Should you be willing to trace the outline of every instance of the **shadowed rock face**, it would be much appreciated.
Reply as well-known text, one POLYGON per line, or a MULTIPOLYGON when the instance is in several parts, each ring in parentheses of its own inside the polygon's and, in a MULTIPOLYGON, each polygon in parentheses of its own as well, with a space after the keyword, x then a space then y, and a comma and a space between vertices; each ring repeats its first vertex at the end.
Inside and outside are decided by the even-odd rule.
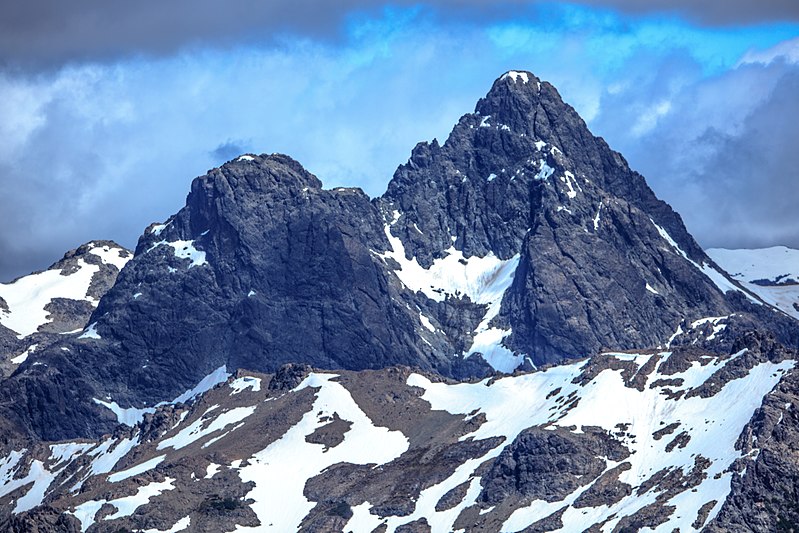
MULTIPOLYGON (((0 390, 5 429, 55 439, 99 434, 115 426, 116 417, 91 399, 110 399, 122 406, 142 407, 177 397, 219 367, 273 372, 285 363, 306 363, 318 368, 362 370, 407 365, 458 379, 491 373, 476 337, 490 329, 501 334, 491 341, 505 356, 501 369, 561 362, 607 349, 643 348, 664 344, 681 321, 759 309, 734 290, 726 295, 701 270, 715 267, 683 227, 682 221, 602 139, 594 137, 574 110, 563 102, 554 87, 525 72, 499 78, 474 112, 462 117, 443 146, 436 141, 417 145, 407 163, 399 167, 383 196, 371 201, 360 189, 323 190, 319 180, 285 155, 244 155, 194 180, 185 207, 163 224, 150 225, 139 240, 134 256, 91 316, 98 336, 86 339, 67 338, 21 366, 0 390), (448 257, 455 266, 484 258, 517 265, 492 301, 478 301, 435 278, 434 300, 427 286, 411 288, 398 261, 415 259, 421 271, 448 257)), ((487 269, 477 281, 482 288, 496 282, 497 272, 487 269)))
POLYGON ((234 161, 194 181, 185 207, 161 231, 148 230, 137 245, 137 260, 98 310, 112 337, 126 340, 138 352, 169 369, 176 358, 188 366, 199 364, 206 373, 219 365, 273 370, 285 363, 301 361, 323 368, 372 368, 416 362, 432 368, 410 339, 414 328, 406 308, 393 300, 388 273, 371 250, 385 247, 381 222, 365 194, 357 189, 322 190, 320 181, 287 156, 268 156, 234 161), (176 256, 176 247, 161 243, 180 242, 204 255, 204 260, 191 263, 176 256), (131 304, 130 295, 137 290, 143 295, 131 304))
POLYGON ((605 433, 598 431, 591 433, 577 434, 566 431, 553 431, 537 428, 524 430, 511 445, 505 448, 481 481, 484 487, 479 499, 488 504, 496 504, 516 494, 535 500, 559 501, 589 481, 594 481, 606 468, 606 457, 618 463, 630 454, 623 446, 605 433))

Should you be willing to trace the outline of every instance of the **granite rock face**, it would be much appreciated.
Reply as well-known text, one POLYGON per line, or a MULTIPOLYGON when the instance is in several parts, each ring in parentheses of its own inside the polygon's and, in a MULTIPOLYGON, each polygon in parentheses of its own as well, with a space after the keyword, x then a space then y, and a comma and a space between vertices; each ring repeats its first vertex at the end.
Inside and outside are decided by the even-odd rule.
POLYGON ((65 336, 21 365, 0 389, 0 408, 6 433, 57 439, 103 434, 126 416, 103 406, 144 409, 179 398, 207 376, 241 369, 272 373, 286 363, 304 363, 317 368, 363 370, 405 365, 459 379, 567 361, 611 350, 665 346, 680 324, 737 313, 756 326, 767 322, 783 339, 797 337, 794 325, 771 320, 771 310, 734 282, 709 259, 687 232, 681 220, 603 140, 592 135, 575 111, 562 101, 554 87, 523 71, 501 76, 473 112, 462 117, 443 146, 436 141, 416 145, 408 162, 398 168, 383 197, 371 200, 359 189, 323 189, 320 181, 287 155, 244 155, 194 180, 184 208, 163 223, 149 226, 139 240, 135 254, 91 314, 89 334, 65 336))

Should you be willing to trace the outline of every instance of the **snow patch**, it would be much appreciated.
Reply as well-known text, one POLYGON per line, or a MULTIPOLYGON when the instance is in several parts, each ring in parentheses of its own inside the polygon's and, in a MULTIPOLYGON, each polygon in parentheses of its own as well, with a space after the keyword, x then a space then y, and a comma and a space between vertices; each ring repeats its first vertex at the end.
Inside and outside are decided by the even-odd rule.
POLYGON ((173 526, 166 530, 152 529, 142 530, 138 530, 142 533, 178 533, 188 529, 191 524, 191 520, 190 515, 182 518, 177 522, 173 526))
POLYGON ((83 334, 78 337, 78 339, 94 339, 98 340, 102 337, 97 333, 96 328, 97 323, 93 322, 85 329, 83 334))
POLYGON ((221 383, 226 382, 230 375, 226 369, 226 365, 222 365, 202 379, 196 386, 177 397, 170 403, 174 404, 181 403, 185 403, 206 392, 221 383))
POLYGON ((161 463, 166 457, 166 455, 161 455, 127 469, 110 475, 107 480, 112 483, 115 483, 143 473, 153 469, 161 463))
POLYGON ((206 474, 203 479, 210 479, 214 477, 219 471, 221 467, 219 464, 214 463, 210 463, 206 468, 206 474))
POLYGON ((718 248, 706 250, 709 255, 735 278, 740 281, 766 280, 774 283, 795 281, 799 283, 799 250, 788 248, 784 246, 775 246, 770 248, 754 249, 722 249, 718 248))
POLYGON ((62 269, 48 270, 22 277, 9 284, 0 284, 0 297, 6 302, 8 310, 0 309, 0 324, 14 331, 19 339, 23 338, 35 332, 43 325, 52 321, 45 307, 55 298, 91 301, 87 293, 94 275, 101 269, 98 265, 90 265, 80 258, 76 262, 77 270, 70 275, 62 276, 62 269))
POLYGON ((727 325, 719 322, 730 318, 729 314, 728 316, 714 317, 708 317, 696 320, 691 324, 691 329, 696 329, 696 328, 708 323, 713 324, 712 332, 708 337, 707 335, 707 340, 711 340, 715 339, 717 334, 726 329, 727 325))
POLYGON ((53 467, 60 465, 62 463, 68 464, 75 457, 84 453, 95 445, 94 443, 84 443, 70 442, 66 443, 54 444, 49 446, 51 451, 50 456, 50 462, 53 467))
POLYGON ((113 401, 105 401, 93 398, 94 402, 111 410, 117 417, 118 422, 125 425, 132 426, 142 421, 145 414, 150 413, 154 413, 157 407, 172 404, 185 403, 206 392, 217 385, 226 381, 230 375, 226 370, 226 365, 223 365, 202 379, 196 386, 177 397, 170 402, 161 402, 150 408, 134 408, 136 407, 123 408, 113 401))
POLYGON ((90 253, 99 257, 104 264, 112 265, 121 271, 124 266, 132 259, 132 254, 120 248, 107 246, 95 247, 89 250, 90 253), (126 254, 123 257, 120 253, 126 254))
POLYGON ((256 377, 248 376, 243 376, 245 377, 237 378, 228 385, 234 390, 231 394, 237 394, 249 388, 253 392, 259 392, 261 389, 261 379, 256 377))
POLYGON ((159 451, 170 447, 176 450, 183 448, 204 437, 225 428, 229 425, 238 423, 252 414, 256 410, 256 406, 248 406, 234 408, 223 412, 212 419, 204 417, 214 408, 208 409, 199 419, 180 431, 172 437, 163 440, 156 446, 159 451))
POLYGON ((434 327, 428 317, 424 315, 424 314, 420 312, 419 315, 421 324, 427 329, 432 332, 435 332, 436 328, 434 327))
POLYGON ((534 178, 535 180, 544 181, 548 180, 554 172, 553 168, 548 166, 547 162, 543 159, 539 159, 539 171, 534 178))
POLYGON ((737 250, 711 249, 706 251, 710 257, 727 271, 748 290, 755 294, 768 304, 795 318, 799 319, 799 295, 799 251, 782 246, 750 250, 742 249, 737 250))
POLYGON ((72 511, 67 511, 81 522, 81 531, 84 532, 95 523, 95 515, 105 504, 109 504, 116 508, 116 512, 104 517, 103 520, 113 520, 132 515, 140 507, 149 503, 152 498, 159 496, 166 491, 174 489, 174 478, 168 477, 162 482, 153 482, 138 488, 134 495, 111 500, 104 499, 86 502, 78 506, 72 511))
POLYGON ((35 343, 28 347, 25 351, 18 355, 14 357, 10 358, 10 362, 17 365, 21 364, 26 361, 30 354, 32 354, 39 345, 35 343))
POLYGON ((598 231, 599 227, 600 217, 603 204, 601 201, 600 203, 595 216, 593 219, 593 226, 595 231, 598 231))
POLYGON ((32 485, 23 496, 18 499, 13 510, 15 514, 29 510, 41 504, 47 491, 55 476, 46 469, 41 460, 32 460, 27 475, 16 480, 15 476, 23 466, 17 466, 27 450, 18 451, 13 451, 0 462, 0 497, 4 497, 14 491, 32 483, 32 485))
MULTIPOLYGON (((174 255, 180 259, 187 259, 191 261, 189 268, 197 266, 207 265, 206 256, 206 252, 198 250, 194 247, 194 240, 179 240, 170 242, 163 240, 152 245, 147 251, 148 253, 160 245, 168 245, 174 249, 174 255)), ((170 272, 174 272, 175 270, 171 268, 170 272)))
POLYGON ((136 435, 132 439, 124 438, 118 441, 114 438, 110 438, 100 443, 84 454, 90 457, 94 457, 88 469, 88 472, 76 483, 70 488, 70 492, 77 492, 89 477, 105 474, 111 472, 115 467, 118 462, 134 448, 138 445, 140 436, 136 435))
MULTIPOLYGON (((579 184, 576 180, 573 174, 569 171, 565 171, 564 176, 560 177, 560 180, 565 183, 568 189, 566 193, 569 199, 574 199, 577 195, 577 190, 583 192, 579 184)), ((597 228, 598 230, 598 217, 596 220, 597 228)))
MULTIPOLYGON (((463 356, 480 352, 493 368, 509 373, 523 361, 523 355, 515 355, 501 344, 511 331, 489 327, 489 323, 499 314, 503 295, 511 284, 519 261, 519 254, 507 260, 500 260, 492 252, 484 257, 464 257, 463 253, 451 246, 446 252, 446 256, 435 260, 429 269, 423 268, 416 259, 407 259, 402 241, 391 233, 391 223, 385 227, 385 232, 391 246, 391 250, 378 255, 385 260, 392 259, 400 265, 399 269, 394 271, 401 282, 411 290, 422 293, 436 301, 442 301, 449 297, 468 297, 472 302, 488 306, 486 312, 476 330, 473 345, 463 356)), ((392 224, 399 220, 400 212, 395 212, 392 224)))
POLYGON ((501 80, 505 79, 510 78, 516 83, 520 78, 524 84, 529 82, 529 76, 527 72, 513 71, 509 71, 501 76, 501 80))
POLYGON ((295 389, 316 388, 316 398, 312 407, 298 423, 277 440, 248 460, 249 464, 238 469, 243 482, 252 482, 256 485, 245 497, 255 501, 250 505, 263 526, 253 527, 237 526, 236 531, 271 531, 281 532, 298 530, 303 519, 316 505, 304 496, 305 481, 317 475, 330 466, 342 462, 361 465, 368 464, 382 465, 398 457, 408 449, 408 439, 400 432, 376 426, 360 408, 345 387, 333 380, 337 375, 312 373, 295 389), (323 445, 307 442, 305 438, 327 423, 327 418, 335 413, 343 420, 353 423, 340 444, 326 450, 323 445))
POLYGON ((143 420, 144 414, 155 412, 155 408, 137 408, 133 407, 123 408, 113 401, 105 401, 93 398, 94 403, 98 404, 112 411, 116 416, 119 423, 132 427, 143 420))
POLYGON ((171 224, 171 221, 168 222, 164 224, 157 224, 151 227, 150 234, 157 236, 159 236, 166 227, 171 224))

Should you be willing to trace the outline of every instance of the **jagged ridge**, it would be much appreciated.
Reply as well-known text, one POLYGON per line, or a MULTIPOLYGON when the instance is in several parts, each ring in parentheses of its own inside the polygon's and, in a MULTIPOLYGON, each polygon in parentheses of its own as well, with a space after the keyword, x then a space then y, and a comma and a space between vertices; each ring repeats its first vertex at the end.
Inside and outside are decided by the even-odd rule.
MULTIPOLYGON (((70 336, 21 366, 0 391, 8 431, 54 439, 101 434, 114 428, 118 418, 97 401, 140 408, 177 397, 217 368, 273 371, 287 362, 306 362, 319 368, 376 369, 399 364, 458 378, 558 362, 591 355, 601 350, 664 346, 680 322, 741 312, 763 313, 763 306, 716 267, 687 233, 680 219, 602 139, 596 138, 552 86, 529 73, 517 72, 501 76, 473 113, 463 116, 445 143, 420 144, 390 182, 385 196, 371 201, 360 189, 323 190, 319 180, 286 155, 244 155, 195 180, 184 208, 165 223, 150 226, 139 240, 135 255, 92 315, 93 336, 70 336), (46 407, 37 405, 41 396, 52 399, 46 407)), ((777 333, 796 336, 795 329, 781 323, 777 333)))

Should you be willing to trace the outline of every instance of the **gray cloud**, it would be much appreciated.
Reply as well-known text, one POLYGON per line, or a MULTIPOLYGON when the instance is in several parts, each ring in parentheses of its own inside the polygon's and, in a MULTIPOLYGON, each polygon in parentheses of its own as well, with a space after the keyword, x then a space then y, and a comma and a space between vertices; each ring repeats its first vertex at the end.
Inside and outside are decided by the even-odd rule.
POLYGON ((705 228, 709 245, 731 245, 745 247, 762 246, 764 242, 771 244, 786 244, 799 248, 799 217, 796 210, 799 205, 799 153, 796 148, 799 135, 799 68, 791 68, 776 84, 770 98, 755 108, 744 122, 742 130, 738 135, 714 138, 717 148, 707 167, 710 171, 705 182, 706 193, 718 222, 705 228))
POLYGON ((246 152, 249 151, 249 143, 239 140, 229 139, 221 143, 213 150, 209 154, 216 163, 221 164, 232 159, 237 156, 246 152))
POLYGON ((661 64, 641 66, 640 72, 631 74, 624 89, 604 97, 594 128, 627 157, 632 166, 643 173, 655 191, 681 213, 690 230, 705 247, 759 247, 781 244, 799 248, 799 152, 795 149, 799 134, 799 65, 782 61, 746 64, 711 79, 692 78, 690 73, 698 68, 683 58, 671 57, 661 64))
MULTIPOLYGON (((377 4, 370 0, 345 0, 334 2, 319 2, 315 0, 237 0, 221 3, 210 0, 185 0, 126 2, 99 0, 68 2, 57 0, 36 0, 32 2, 5 2, 0 13, 0 66, 22 68, 46 68, 72 62, 104 60, 141 54, 169 54, 191 45, 225 46, 250 42, 280 42, 280 36, 286 33, 324 39, 334 38, 342 33, 342 25, 354 17, 378 13, 387 6, 418 8, 443 20, 485 22, 502 18, 535 17, 535 8, 542 0, 505 0, 498 2, 479 0, 442 0, 419 3, 413 0, 395 0, 388 4, 377 4)), ((634 14, 673 14, 702 24, 715 25, 737 25, 779 21, 799 21, 799 4, 794 0, 705 0, 576 0, 577 4, 618 10, 634 14)))
POLYGON ((206 0, 184 0, 129 2, 114 2, 95 0, 70 3, 53 0, 41 0, 32 2, 4 2, 0 19, 0 59, 7 65, 23 65, 51 66, 73 61, 98 60, 138 54, 167 54, 196 43, 225 44, 273 37, 275 33, 293 31, 320 36, 335 32, 350 7, 366 7, 368 2, 355 0, 350 6, 335 7, 329 2, 318 3, 311 0, 274 0, 266 3, 256 0, 238 0, 222 3, 206 0))

